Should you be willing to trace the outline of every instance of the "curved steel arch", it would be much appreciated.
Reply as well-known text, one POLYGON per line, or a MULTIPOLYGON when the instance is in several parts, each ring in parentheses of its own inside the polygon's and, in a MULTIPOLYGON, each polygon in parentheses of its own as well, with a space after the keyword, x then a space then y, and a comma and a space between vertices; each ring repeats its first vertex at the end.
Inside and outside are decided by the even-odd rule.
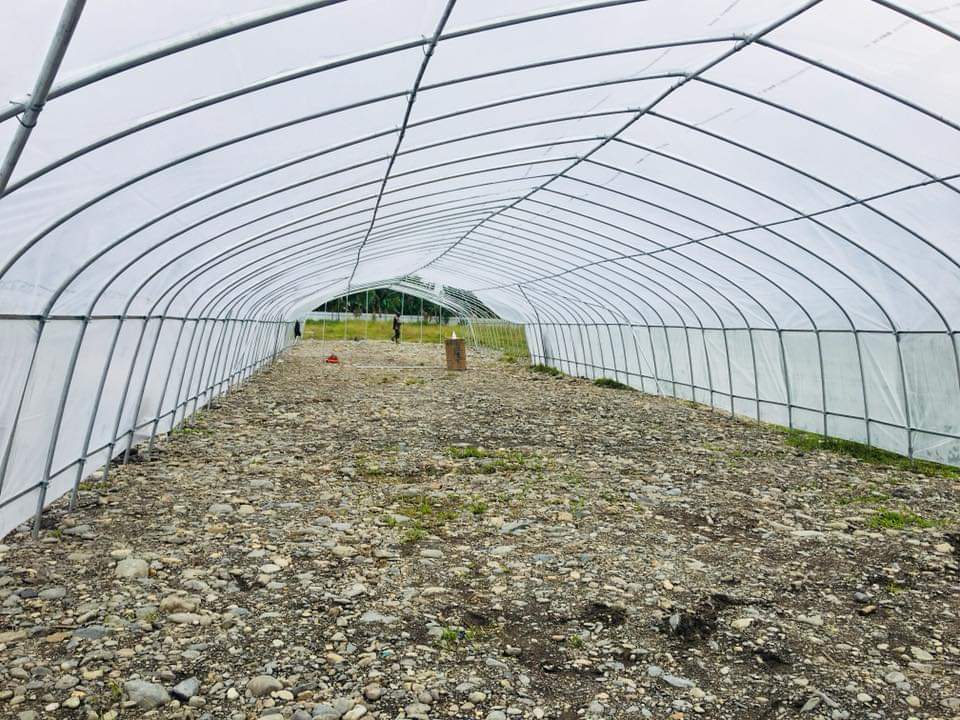
MULTIPOLYGON (((371 226, 372 228, 372 223, 371 226)), ((931 302, 931 304, 932 304, 932 303, 931 302)))

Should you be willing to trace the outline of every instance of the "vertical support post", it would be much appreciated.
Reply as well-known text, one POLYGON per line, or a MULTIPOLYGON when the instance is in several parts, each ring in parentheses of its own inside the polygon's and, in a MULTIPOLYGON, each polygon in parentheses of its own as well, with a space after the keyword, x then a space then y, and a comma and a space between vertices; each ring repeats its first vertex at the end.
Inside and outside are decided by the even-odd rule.
POLYGON ((212 408, 219 382, 219 368, 223 353, 225 347, 229 347, 232 329, 234 321, 231 320, 228 313, 224 320, 223 329, 218 339, 217 344, 211 357, 211 361, 206 380, 206 386, 209 399, 209 404, 212 408))
POLYGON ((255 322, 256 328, 247 353, 244 377, 247 377, 253 374, 258 370, 261 356, 261 349, 265 332, 265 324, 263 320, 258 320, 255 322))
POLYGON ((479 346, 475 330, 475 324, 470 316, 465 315, 465 319, 466 323, 471 335, 475 349, 479 346))
POLYGON ((32 533, 34 538, 38 537, 53 463, 54 456, 58 442, 64 413, 82 343, 89 323, 89 317, 84 317, 73 348, 64 377, 64 383, 57 408, 53 426, 50 433, 50 438, 40 485, 37 504, 32 533))
POLYGON ((856 327, 852 327, 852 331, 856 347, 858 360, 858 370, 860 375, 862 398, 863 396, 863 408, 865 431, 865 437, 867 446, 871 446, 871 437, 869 415, 869 409, 864 370, 860 337, 856 327))
POLYGON ((826 390, 825 379, 825 368, 823 358, 822 343, 819 329, 815 329, 815 335, 817 343, 818 360, 821 388, 822 426, 822 435, 826 438, 828 434, 827 415, 826 390))
MULTIPOLYGON (((184 369, 180 377, 175 398, 173 424, 176 425, 177 421, 176 417, 181 405, 183 406, 183 414, 180 422, 186 424, 188 415, 186 409, 188 404, 189 392, 189 383, 184 391, 184 381, 187 375, 186 369, 192 354, 194 355, 194 365, 199 354, 199 342, 197 345, 196 353, 194 354, 194 340, 201 321, 198 317, 194 322, 188 343, 184 363, 184 369), (182 391, 184 395, 183 400, 180 399, 182 391)), ((204 327, 207 321, 204 320, 204 327)), ((191 373, 191 383, 192 381, 192 371, 191 373)), ((201 339, 203 334, 201 330, 201 339)))
POLYGON ((147 384, 150 378, 150 373, 155 355, 167 316, 164 314, 159 317, 159 325, 147 361, 137 401, 133 419, 124 452, 123 459, 125 465, 128 461, 136 430, 137 421, 143 401, 147 384))
POLYGON ((369 310, 369 288, 365 294, 364 324, 364 340, 368 339, 369 310))
POLYGON ((896 345, 899 373, 902 390, 902 395, 904 404, 905 428, 907 435, 907 456, 913 461, 913 449, 912 428, 909 398, 901 342, 901 333, 897 330, 894 334, 896 345))
POLYGON ((760 420, 760 399, 757 362, 754 339, 752 328, 747 327, 747 331, 750 343, 751 354, 753 369, 754 386, 756 406, 756 419, 759 424, 760 420))
MULTIPOLYGON (((543 338, 543 334, 542 323, 539 312, 535 305, 532 302, 523 289, 522 285, 518 285, 519 291, 533 311, 536 322, 540 349, 542 350, 545 346, 543 338)), ((545 357, 542 362, 546 363, 545 357)), ((533 359, 531 352, 531 360, 533 359)))
MULTIPOLYGON (((163 402, 169 386, 169 381, 173 370, 180 345, 180 341, 187 322, 184 318, 180 324, 168 367, 157 403, 156 416, 153 421, 151 429, 148 447, 148 455, 152 454, 154 447, 155 437, 158 427, 160 418, 163 408, 163 402)), ((184 360, 184 373, 189 353, 189 347, 184 360)))
MULTIPOLYGON (((620 370, 617 364, 616 351, 611 329, 610 329, 612 322, 604 322, 604 326, 607 334, 610 347, 610 351, 612 355, 612 368, 614 375, 614 379, 619 382, 620 380, 620 370)), ((600 336, 599 326, 598 328, 598 341, 600 336)), ((629 381, 628 376, 623 379, 629 381)))
POLYGON ((321 338, 321 351, 323 354, 325 343, 325 329, 329 303, 326 300, 323 307, 322 315, 321 338))
POLYGON ((692 358, 692 352, 689 331, 689 327, 684 323, 684 333, 687 351, 689 386, 691 397, 691 401, 696 402, 696 384, 694 374, 694 370, 692 358))
POLYGON ((420 299, 419 328, 419 343, 422 344, 423 342, 423 313, 424 301, 422 296, 420 299))
POLYGON ((226 360, 229 354, 236 332, 237 320, 228 318, 228 316, 223 334, 215 356, 210 375, 210 389, 211 403, 215 396, 219 396, 220 388, 226 371, 226 360))
POLYGON ((401 303, 400 318, 401 322, 400 327, 400 334, 399 341, 402 342, 403 340, 403 325, 405 305, 405 294, 401 292, 401 303))
MULTIPOLYGON (((788 368, 786 359, 785 346, 783 340, 783 331, 781 327, 777 329, 781 363, 781 368, 783 375, 785 387, 788 418, 788 427, 793 430, 792 402, 788 368)), ((862 362, 860 369, 862 375, 862 362)))
POLYGON ((227 392, 240 383, 242 379, 242 374, 246 365, 247 351, 255 322, 253 319, 248 319, 243 322, 243 331, 238 341, 233 361, 230 382, 228 383, 227 392))
POLYGON ((667 327, 664 323, 661 327, 663 334, 667 351, 667 356, 668 364, 671 376, 671 380, 672 394, 675 399, 677 396, 676 372, 673 360, 673 356, 667 327))
POLYGON ((707 373, 707 385, 709 389, 709 401, 711 409, 715 409, 714 395, 715 391, 712 375, 712 370, 710 360, 710 355, 706 337, 706 329, 701 325, 700 333, 703 347, 706 373, 707 373))
POLYGON ((6 473, 16 437, 19 421, 33 373, 39 348, 43 337, 43 333, 47 322, 45 318, 41 318, 38 323, 37 336, 26 371, 16 410, 11 421, 10 429, 3 455, 0 459, 0 491, 5 483, 6 473))
POLYGON ((728 388, 730 401, 730 413, 731 417, 735 417, 735 405, 734 390, 732 380, 732 360, 729 348, 729 343, 727 333, 727 328, 723 327, 722 329, 726 359, 728 384, 728 388))
POLYGON ((25 109, 18 119, 19 123, 0 167, 0 196, 3 195, 33 129, 36 125, 84 7, 86 0, 67 0, 25 109))
MULTIPOLYGON (((77 504, 79 487, 88 457, 91 440, 103 392, 116 349, 121 331, 125 322, 125 317, 121 316, 117 323, 117 327, 114 331, 101 374, 91 409, 91 413, 85 433, 81 454, 76 472, 69 502, 69 510, 74 510, 77 504)), ((111 459, 108 455, 106 462, 107 467, 111 459)))
POLYGON ((262 320, 257 320, 253 322, 254 328, 251 335, 245 355, 241 379, 244 379, 253 373, 260 357, 259 352, 263 332, 264 324, 262 320))
MULTIPOLYGON (((200 395, 205 395, 208 405, 210 400, 204 386, 204 370, 207 366, 207 361, 208 357, 212 358, 210 351, 213 341, 214 336, 217 332, 217 324, 222 321, 214 317, 211 322, 210 330, 199 366, 199 371, 197 374, 197 392, 192 396, 193 402, 193 410, 191 414, 197 412, 199 408, 200 395)), ((192 385, 193 375, 191 371, 191 376, 189 385, 192 385)))
POLYGON ((104 468, 104 482, 109 476, 110 465, 113 460, 113 452, 119 438, 117 437, 123 414, 139 356, 139 352, 146 334, 151 318, 146 316, 143 321, 143 325, 138 335, 137 342, 131 355, 129 369, 116 413, 113 427, 110 437, 110 443, 107 450, 107 459, 104 468))
POLYGON ((271 358, 274 362, 283 348, 281 340, 282 340, 282 334, 281 330, 282 322, 278 321, 272 321, 274 338, 274 350, 271 358))

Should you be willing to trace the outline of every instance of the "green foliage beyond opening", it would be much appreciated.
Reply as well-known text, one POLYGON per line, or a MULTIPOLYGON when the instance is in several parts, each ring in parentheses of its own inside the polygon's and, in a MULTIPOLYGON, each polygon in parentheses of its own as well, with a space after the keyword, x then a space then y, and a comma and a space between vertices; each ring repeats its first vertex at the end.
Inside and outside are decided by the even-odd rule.
MULTIPOLYGON (((332 342, 343 341, 345 333, 347 341, 358 340, 389 340, 393 337, 392 318, 381 320, 365 320, 361 318, 343 321, 326 320, 328 321, 308 320, 303 330, 304 339, 324 340, 332 342)), ((413 343, 421 342, 428 343, 441 343, 455 332, 458 337, 467 337, 467 330, 458 324, 444 325, 423 323, 421 336, 421 324, 404 323, 401 327, 401 342, 413 343)))

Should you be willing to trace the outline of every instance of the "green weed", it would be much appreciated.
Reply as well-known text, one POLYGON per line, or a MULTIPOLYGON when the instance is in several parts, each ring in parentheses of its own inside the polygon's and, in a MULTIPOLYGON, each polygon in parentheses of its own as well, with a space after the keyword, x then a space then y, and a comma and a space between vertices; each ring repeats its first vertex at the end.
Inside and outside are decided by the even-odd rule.
POLYGON ((457 513, 451 509, 447 503, 441 504, 425 496, 405 500, 401 505, 400 512, 405 515, 416 520, 419 526, 433 528, 441 527, 457 517, 457 513))
POLYGON ((610 378, 601 377, 594 380, 593 384, 598 387, 610 389, 624 390, 633 391, 633 388, 625 384, 610 378))
POLYGON ((453 446, 447 449, 451 457, 455 459, 478 459, 487 461, 473 467, 473 471, 482 474, 494 474, 498 472, 508 472, 525 469, 537 471, 543 468, 543 460, 537 457, 530 457, 517 450, 501 450, 493 451, 471 446, 464 447, 458 446, 453 446))
POLYGON ((452 446, 448 448, 448 453, 453 459, 483 458, 490 457, 490 453, 484 449, 472 446, 452 446))
POLYGON ((428 532, 418 524, 416 524, 406 530, 401 537, 400 542, 403 544, 412 544, 424 539, 428 536, 428 532))
POLYGON ((467 504, 467 509, 472 515, 477 516, 483 515, 488 509, 487 504, 480 500, 474 500, 467 504))
POLYGON ((208 435, 212 432, 208 428, 201 426, 197 426, 183 425, 177 432, 188 435, 208 435))
POLYGON ((542 364, 536 364, 531 366, 532 371, 553 376, 558 376, 562 375, 562 372, 556 368, 548 365, 542 364))
POLYGON ((828 437, 809 432, 792 429, 784 431, 786 444, 807 451, 823 450, 853 457, 870 464, 895 468, 927 475, 960 479, 960 468, 922 460, 913 460, 901 455, 864 444, 838 438, 828 437))
POLYGON ((840 496, 837 500, 837 505, 848 505, 852 504, 867 505, 879 505, 889 500, 890 496, 883 493, 876 493, 872 492, 859 495, 848 495, 840 496))
POLYGON ((880 507, 868 521, 869 526, 876 529, 892 529, 901 530, 909 527, 924 528, 934 527, 937 523, 909 511, 903 512, 880 507))
POLYGON ((437 642, 447 648, 455 647, 464 644, 473 644, 485 638, 489 634, 485 629, 474 627, 464 628, 453 626, 444 626, 441 630, 441 634, 437 642))

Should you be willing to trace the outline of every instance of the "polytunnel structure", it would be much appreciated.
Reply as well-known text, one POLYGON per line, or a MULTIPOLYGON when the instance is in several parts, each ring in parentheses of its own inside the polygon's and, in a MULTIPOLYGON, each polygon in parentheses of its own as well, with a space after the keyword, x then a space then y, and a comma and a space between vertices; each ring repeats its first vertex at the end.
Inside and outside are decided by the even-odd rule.
POLYGON ((524 325, 532 358, 574 375, 615 377, 640 389, 705 403, 725 412, 853 440, 944 463, 960 464, 960 124, 960 6, 929 0, 552 1, 526 0, 103 2, 96 0, 37 0, 0 9, 0 154, 0 536, 36 513, 132 443, 168 429, 231 383, 257 370, 291 342, 293 320, 325 300, 366 288, 402 285, 407 280, 464 289, 506 319, 524 325))

